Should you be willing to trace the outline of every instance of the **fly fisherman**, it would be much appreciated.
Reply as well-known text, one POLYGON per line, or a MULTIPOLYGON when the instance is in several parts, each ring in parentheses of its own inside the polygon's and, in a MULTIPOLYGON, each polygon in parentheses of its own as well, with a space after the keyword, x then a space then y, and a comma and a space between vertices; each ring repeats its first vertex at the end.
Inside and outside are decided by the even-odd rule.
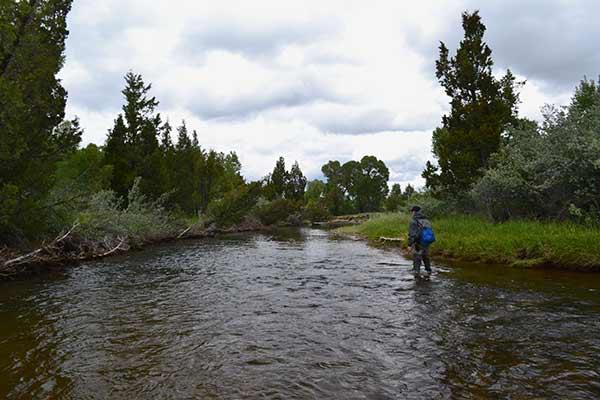
POLYGON ((410 211, 412 212, 412 219, 409 225, 408 240, 408 245, 411 246, 413 254, 413 272, 420 273, 421 262, 424 263, 426 274, 431 274, 431 269, 429 253, 429 247, 435 240, 431 223, 423 213, 420 206, 413 206, 410 211))

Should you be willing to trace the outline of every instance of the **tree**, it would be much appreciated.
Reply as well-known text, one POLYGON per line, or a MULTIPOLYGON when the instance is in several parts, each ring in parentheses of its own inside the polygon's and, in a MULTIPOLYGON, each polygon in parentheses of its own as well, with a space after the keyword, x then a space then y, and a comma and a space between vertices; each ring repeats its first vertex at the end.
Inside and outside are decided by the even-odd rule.
POLYGON ((65 190, 67 188, 72 191, 75 190, 90 194, 106 189, 110 186, 110 180, 112 172, 112 167, 104 163, 104 155, 101 149, 94 144, 89 144, 87 147, 79 149, 58 162, 55 174, 55 189, 65 190))
POLYGON ((351 187, 352 191, 355 196, 355 201, 357 209, 361 212, 370 212, 380 210, 389 190, 388 185, 389 175, 389 171, 384 162, 373 156, 364 156, 359 163, 359 169, 356 175, 352 175, 353 182, 351 187))
POLYGON ((415 190, 412 185, 408 184, 405 189, 403 196, 406 200, 411 199, 409 198, 415 194, 415 190))
POLYGON ((114 127, 108 133, 104 148, 105 155, 104 160, 107 165, 111 166, 113 172, 111 180, 111 188, 120 196, 125 198, 135 178, 135 174, 133 168, 133 161, 130 157, 129 147, 131 147, 127 141, 127 130, 122 115, 119 115, 114 123, 114 127))
POLYGON ((517 120, 517 107, 519 100, 517 89, 522 83, 517 82, 509 69, 503 79, 497 80, 492 73, 493 62, 491 56, 492 51, 483 40, 485 28, 477 11, 471 13, 465 12, 462 16, 462 24, 464 31, 464 38, 460 43, 455 56, 450 58, 448 49, 442 41, 439 48, 439 58, 436 64, 436 76, 450 98, 451 110, 449 115, 443 115, 442 126, 433 132, 433 153, 437 160, 438 166, 428 162, 423 176, 426 180, 426 186, 441 195, 457 194, 469 189, 473 183, 480 177, 487 166, 490 156, 499 150, 502 136, 509 125, 517 120))
POLYGON ((385 202, 385 207, 387 211, 394 212, 398 211, 399 207, 404 204, 404 196, 402 192, 401 186, 398 184, 394 184, 385 202))
POLYGON ((75 151, 58 162, 55 171, 54 185, 50 193, 51 204, 55 204, 54 217, 59 218, 61 224, 68 223, 72 220, 73 213, 85 208, 93 195, 110 187, 112 171, 112 166, 105 164, 103 151, 94 144, 90 144, 86 147, 75 151))
POLYGON ((283 157, 279 157, 277 161, 273 171, 270 177, 270 183, 269 183, 272 195, 276 198, 282 198, 284 194, 287 179, 288 179, 285 165, 285 161, 283 157))
POLYGON ((64 136, 65 131, 55 129, 63 119, 67 95, 57 76, 64 63, 65 40, 68 34, 66 18, 71 8, 72 0, 31 0, 27 1, 3 1, 0 6, 0 166, 0 240, 12 241, 17 236, 22 238, 43 232, 46 227, 46 218, 51 209, 45 203, 53 182, 54 164, 67 152, 72 151, 72 145, 67 149, 60 147, 66 144, 79 143, 80 131, 70 129, 71 139, 64 136))
MULTIPOLYGON (((171 174, 172 203, 187 214, 196 215, 207 210, 208 205, 214 200, 219 200, 227 193, 235 191, 246 183, 241 175, 241 164, 236 153, 232 152, 225 154, 213 150, 205 151, 200 147, 197 133, 193 130, 191 138, 186 124, 183 120, 181 126, 177 128, 178 140, 172 151, 172 161, 168 162, 168 169, 171 174)), ((168 140, 165 138, 160 141, 167 144, 161 144, 161 148, 168 148, 168 140)))
POLYGON ((122 113, 116 118, 114 126, 107 139, 105 148, 107 164, 113 162, 113 190, 125 198, 136 177, 141 177, 140 190, 143 194, 153 199, 158 197, 165 192, 167 183, 164 175, 163 158, 158 139, 159 135, 165 140, 163 132, 165 128, 162 124, 160 114, 156 113, 156 108, 159 104, 155 97, 150 97, 151 84, 145 84, 141 75, 128 72, 125 76, 126 85, 122 93, 125 98, 125 103, 122 108, 122 113))
POLYGON ((197 185, 199 186, 201 182, 197 182, 193 166, 194 162, 194 151, 185 120, 177 129, 178 139, 174 149, 172 172, 173 178, 172 188, 173 192, 171 198, 174 204, 178 206, 180 209, 188 214, 194 214, 197 210, 197 200, 195 194, 197 185))
POLYGON ((307 182, 307 179, 302 172, 297 161, 292 165, 290 172, 286 174, 287 176, 285 187, 285 198, 288 199, 298 201, 304 199, 305 190, 307 182))
POLYGON ((342 171, 342 166, 339 161, 335 160, 336 161, 330 161, 326 164, 322 166, 322 173, 327 179, 324 201, 329 212, 333 215, 339 215, 351 213, 354 211, 351 201, 347 199, 347 191, 344 177, 342 171))
POLYGON ((364 156, 360 162, 351 160, 342 165, 337 161, 330 161, 322 167, 322 171, 328 180, 326 185, 325 200, 330 212, 335 215, 356 212, 367 212, 379 210, 389 190, 387 184, 389 177, 389 171, 384 163, 373 156, 364 156))
POLYGON ((322 181, 316 179, 308 182, 304 196, 306 202, 316 202, 321 200, 324 196, 326 189, 326 184, 322 181))

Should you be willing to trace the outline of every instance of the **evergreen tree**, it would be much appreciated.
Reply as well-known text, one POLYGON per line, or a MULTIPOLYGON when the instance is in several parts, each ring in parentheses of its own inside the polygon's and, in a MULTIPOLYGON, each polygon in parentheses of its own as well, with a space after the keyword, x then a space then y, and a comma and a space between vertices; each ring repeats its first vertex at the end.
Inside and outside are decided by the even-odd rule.
POLYGON ((222 193, 226 193, 230 191, 239 186, 244 184, 244 180, 241 174, 241 163, 236 153, 233 151, 225 155, 221 153, 221 157, 223 166, 223 173, 220 180, 219 185, 219 191, 222 193))
POLYGON ((518 98, 516 88, 520 85, 509 70, 501 80, 497 80, 492 73, 493 62, 491 56, 492 51, 483 40, 485 28, 477 11, 470 13, 462 13, 462 24, 464 31, 464 38, 460 43, 455 56, 450 58, 448 49, 444 43, 440 44, 439 59, 436 63, 436 75, 451 100, 451 110, 449 115, 443 115, 442 126, 433 132, 433 152, 440 166, 435 166, 429 161, 423 174, 427 186, 440 194, 455 194, 467 190, 488 165, 489 157, 500 148, 502 135, 509 124, 516 121, 518 98))
POLYGON ((272 193, 275 198, 282 198, 284 195, 286 187, 286 183, 288 179, 288 174, 285 165, 285 161, 283 157, 279 157, 270 178, 270 184, 272 193))
POLYGON ((79 141, 81 131, 75 130, 62 131, 55 129, 63 119, 67 93, 56 76, 63 65, 65 41, 68 34, 66 18, 71 8, 72 0, 39 0, 35 1, 2 1, 0 5, 0 166, 0 240, 10 240, 17 236, 23 237, 33 233, 42 233, 45 227, 47 213, 52 210, 44 204, 50 189, 56 161, 67 152, 72 151, 72 144, 79 141), (65 137, 65 133, 71 134, 70 138, 65 137), (68 149, 60 147, 66 144, 68 149))
POLYGON ((184 119, 181 126, 177 128, 178 138, 176 146, 176 151, 180 152, 192 149, 192 142, 189 136, 187 126, 184 119))
POLYGON ((183 211, 189 214, 194 214, 197 210, 195 191, 197 190, 196 186, 198 183, 195 175, 194 164, 194 150, 185 121, 182 121, 182 125, 177 128, 178 139, 174 151, 174 160, 172 173, 174 181, 172 199, 175 204, 183 211))
POLYGON ((297 161, 292 165, 290 172, 287 175, 286 187, 285 194, 285 198, 297 201, 303 200, 307 182, 307 179, 302 172, 297 161))
POLYGON ((414 193, 415 195, 415 190, 413 186, 409 184, 408 184, 405 189, 403 195, 406 200, 410 199, 410 198, 414 193))
POLYGON ((392 212, 396 212, 404 203, 404 198, 400 184, 394 184, 385 202, 385 206, 386 210, 392 212))
POLYGON ((172 131, 172 127, 168 121, 163 125, 160 136, 160 147, 163 153, 168 153, 168 152, 173 150, 174 148, 171 136, 172 131))
POLYGON ((111 181, 111 188, 121 197, 126 198, 128 192, 132 184, 135 177, 133 166, 133 161, 130 157, 130 148, 132 147, 127 141, 127 130, 122 115, 119 115, 115 121, 114 126, 108 133, 104 149, 104 160, 106 164, 111 166, 113 171, 111 181))
POLYGON ((204 159, 204 167, 200 179, 200 189, 199 193, 200 203, 200 208, 202 211, 206 210, 210 201, 221 196, 223 192, 219 187, 222 178, 225 172, 223 158, 223 154, 212 150, 210 150, 206 155, 204 159))
POLYGON ((164 128, 159 114, 155 112, 158 102, 155 97, 150 97, 149 92, 152 86, 144 83, 141 75, 128 72, 125 76, 126 86, 122 92, 126 101, 106 142, 106 163, 113 162, 113 189, 120 195, 124 197, 136 178, 141 176, 140 189, 142 193, 152 198, 156 198, 167 190, 164 174, 163 157, 158 138, 164 128))

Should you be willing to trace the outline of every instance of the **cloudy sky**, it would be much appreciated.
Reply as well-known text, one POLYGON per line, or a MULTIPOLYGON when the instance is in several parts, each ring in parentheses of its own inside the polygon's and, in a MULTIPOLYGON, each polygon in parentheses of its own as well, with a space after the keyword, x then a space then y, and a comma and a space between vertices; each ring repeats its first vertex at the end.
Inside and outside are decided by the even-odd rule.
POLYGON ((462 36, 461 11, 479 9, 487 28, 486 39, 492 50, 497 75, 509 68, 527 83, 521 93, 521 114, 538 120, 544 103, 565 104, 582 76, 595 77, 600 73, 600 52, 598 48, 600 3, 593 0, 421 1, 283 0, 264 1, 154 0, 75 0, 69 19, 70 36, 67 43, 67 63, 60 75, 69 93, 68 116, 79 116, 85 129, 84 142, 102 144, 122 104, 123 75, 131 69, 153 85, 152 93, 160 102, 160 112, 175 126, 184 118, 190 128, 197 129, 202 146, 223 151, 236 150, 242 162, 244 175, 250 179, 260 178, 271 170, 277 157, 281 155, 290 163, 297 159, 306 175, 312 178, 320 177, 320 166, 331 159, 345 161, 371 154, 383 159, 390 168, 391 182, 421 186, 420 172, 431 155, 431 134, 448 108, 448 101, 435 78, 434 68, 439 40, 454 48, 462 36))

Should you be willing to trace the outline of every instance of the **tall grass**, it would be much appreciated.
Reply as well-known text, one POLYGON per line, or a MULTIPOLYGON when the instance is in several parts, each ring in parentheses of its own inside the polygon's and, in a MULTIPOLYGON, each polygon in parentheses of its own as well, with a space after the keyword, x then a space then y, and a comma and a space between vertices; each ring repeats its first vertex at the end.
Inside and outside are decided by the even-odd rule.
MULTIPOLYGON (((434 256, 512 265, 519 267, 528 267, 549 266, 575 270, 600 271, 600 229, 586 227, 570 223, 527 221, 513 221, 495 224, 481 218, 468 216, 447 216, 432 220, 438 241, 432 245, 432 252, 434 256)), ((375 217, 358 226, 342 228, 342 231, 362 235, 372 240, 382 237, 398 237, 405 238, 410 217, 406 214, 384 214, 375 217)))

